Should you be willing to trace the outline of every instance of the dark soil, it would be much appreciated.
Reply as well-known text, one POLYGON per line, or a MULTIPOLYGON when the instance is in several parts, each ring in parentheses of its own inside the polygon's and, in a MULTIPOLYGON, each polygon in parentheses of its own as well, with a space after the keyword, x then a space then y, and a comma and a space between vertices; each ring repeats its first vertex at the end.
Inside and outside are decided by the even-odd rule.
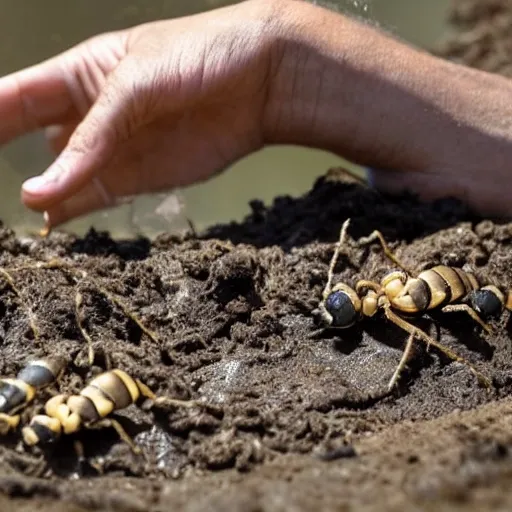
MULTIPOLYGON (((111 365, 124 369, 150 386, 159 395, 201 402, 192 408, 132 406, 115 415, 146 456, 134 455, 113 429, 87 430, 66 437, 45 452, 23 448, 18 431, 4 439, 0 448, 0 486, 5 504, 20 510, 48 509, 165 510, 389 510, 415 506, 424 509, 456 508, 471 503, 475 510, 512 504, 512 496, 505 493, 512 471, 512 364, 508 312, 494 322, 495 335, 484 335, 465 314, 454 313, 418 319, 416 323, 473 364, 494 383, 491 390, 484 389, 464 364, 454 363, 418 342, 412 359, 394 394, 382 394, 401 356, 406 335, 380 315, 351 329, 311 335, 318 329, 311 311, 317 306, 342 221, 351 216, 350 237, 356 239, 379 228, 405 264, 419 270, 438 263, 472 269, 481 277, 504 285, 512 281, 512 225, 476 219, 462 204, 449 199, 425 206, 411 197, 389 198, 345 180, 333 170, 301 199, 278 198, 270 208, 253 202, 253 212, 243 223, 212 228, 205 236, 162 236, 151 244, 146 239, 113 242, 107 234, 92 231, 83 239, 55 232, 47 239, 19 239, 5 228, 0 235, 0 263, 13 280, 0 280, 1 375, 13 376, 26 361, 40 356, 65 355, 70 362, 57 387, 63 392, 78 392, 90 377, 111 365), (83 298, 77 313, 93 342, 96 357, 92 369, 87 362, 87 346, 77 324, 76 292, 83 298), (85 460, 78 460, 73 447, 77 438, 84 444, 85 460)), ((393 268, 377 245, 362 249, 349 242, 336 268, 336 279, 353 285, 359 278, 378 279, 393 268)), ((41 409, 50 393, 42 392, 25 412, 24 421, 41 409)))

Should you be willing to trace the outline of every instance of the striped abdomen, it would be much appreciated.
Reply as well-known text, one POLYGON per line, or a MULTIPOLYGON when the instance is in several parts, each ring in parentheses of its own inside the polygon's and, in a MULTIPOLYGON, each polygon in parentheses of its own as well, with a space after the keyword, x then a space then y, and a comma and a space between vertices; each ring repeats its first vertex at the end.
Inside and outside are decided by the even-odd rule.
POLYGON ((77 395, 57 395, 48 400, 45 406, 46 415, 37 415, 33 417, 29 425, 23 428, 22 433, 24 441, 27 445, 46 444, 54 442, 63 434, 68 434, 76 432, 83 426, 88 426, 104 418, 114 411, 122 409, 133 404, 139 399, 141 392, 137 382, 122 370, 116 369, 101 374, 96 377, 77 395))
POLYGON ((0 380, 0 413, 11 413, 19 409, 33 400, 37 390, 41 389, 51 384, 56 381, 65 364, 65 359, 56 357, 54 358, 42 359, 29 362, 18 374, 16 378, 5 378, 0 380))
POLYGON ((116 369, 101 374, 95 378, 77 395, 70 396, 67 400, 67 405, 70 411, 79 415, 83 422, 88 423, 93 423, 107 416, 113 411, 123 409, 136 402, 140 395, 139 388, 133 379, 123 371, 116 369))
POLYGON ((419 273, 418 278, 408 278, 406 282, 402 293, 390 299, 392 306, 399 310, 414 313, 419 313, 444 306, 461 300, 469 293, 479 288, 479 285, 474 275, 457 268, 439 265, 419 273))

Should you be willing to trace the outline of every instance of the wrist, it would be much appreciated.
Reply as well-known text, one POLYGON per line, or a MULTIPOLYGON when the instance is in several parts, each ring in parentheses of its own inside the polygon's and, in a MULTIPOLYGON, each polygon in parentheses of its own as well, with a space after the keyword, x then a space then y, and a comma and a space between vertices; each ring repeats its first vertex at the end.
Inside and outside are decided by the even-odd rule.
POLYGON ((485 162, 506 161, 511 165, 512 120, 512 85, 503 78, 476 71, 439 59, 394 40, 378 30, 337 14, 301 1, 287 1, 280 4, 278 30, 274 45, 268 97, 264 119, 263 136, 267 144, 285 143, 306 145, 328 150, 365 165, 393 168, 399 170, 422 170, 460 167, 466 169, 487 167, 485 162))
MULTIPOLYGON (((364 90, 364 66, 367 62, 367 57, 373 54, 369 38, 375 36, 374 30, 344 16, 299 0, 281 1, 275 12, 276 17, 274 39, 269 77, 269 84, 263 131, 266 144, 285 143, 310 145, 339 152, 345 138, 344 127, 354 128, 359 122, 360 115, 357 111, 357 103, 371 91, 364 90)), ((370 101, 364 105, 367 112, 372 106, 370 101)))

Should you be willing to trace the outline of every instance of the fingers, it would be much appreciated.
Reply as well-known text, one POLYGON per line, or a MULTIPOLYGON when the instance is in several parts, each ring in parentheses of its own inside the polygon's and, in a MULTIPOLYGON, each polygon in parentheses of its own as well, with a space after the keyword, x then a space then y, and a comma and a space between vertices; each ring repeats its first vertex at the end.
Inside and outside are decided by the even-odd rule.
MULTIPOLYGON (((115 153, 116 146, 120 142, 116 126, 123 124, 122 119, 125 114, 123 107, 123 95, 119 88, 113 91, 108 87, 91 109, 85 118, 71 135, 67 144, 55 161, 43 174, 27 180, 22 186, 22 202, 34 210, 47 210, 57 203, 70 197, 84 187, 86 183, 92 179, 96 173, 107 166, 115 153)), ((66 130, 61 128, 53 133, 53 140, 57 151, 67 135, 66 130)))
POLYGON ((0 144, 3 144, 21 135, 47 125, 66 122, 72 119, 76 114, 74 103, 67 85, 60 59, 57 57, 22 71, 0 78, 0 137, 0 144))
POLYGON ((49 230, 72 219, 91 212, 116 206, 122 203, 124 200, 117 200, 104 183, 97 178, 93 178, 86 186, 70 198, 60 202, 50 208, 44 212, 45 227, 49 230))
POLYGON ((0 145, 36 129, 56 124, 67 124, 84 115, 99 93, 105 80, 125 56, 127 36, 125 32, 112 32, 91 39, 55 57, 36 65, 0 78, 0 145))

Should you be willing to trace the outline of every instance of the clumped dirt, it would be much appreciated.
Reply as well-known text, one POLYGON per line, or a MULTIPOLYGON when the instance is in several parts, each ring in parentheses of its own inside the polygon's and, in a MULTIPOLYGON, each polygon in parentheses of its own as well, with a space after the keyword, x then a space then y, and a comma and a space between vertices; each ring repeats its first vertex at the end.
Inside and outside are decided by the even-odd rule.
MULTIPOLYGON (((361 248, 352 241, 379 228, 406 265, 419 270, 439 263, 471 269, 480 277, 502 285, 512 282, 511 258, 512 226, 479 219, 461 204, 449 199, 425 206, 412 197, 389 198, 345 179, 333 169, 302 198, 279 198, 268 208, 254 201, 251 214, 243 223, 213 227, 206 235, 161 236, 152 243, 146 240, 113 241, 106 233, 90 232, 84 239, 56 232, 46 239, 17 237, 6 228, 0 232, 0 266, 8 272, 0 282, 1 375, 12 376, 31 358, 64 354, 70 362, 57 387, 63 393, 77 393, 91 377, 111 364, 142 380, 158 395, 200 402, 192 407, 130 407, 115 415, 146 456, 134 455, 113 429, 89 430, 65 437, 46 451, 23 448, 18 431, 4 438, 0 447, 0 503, 23 510, 41 509, 166 510, 395 510, 399 507, 452 508, 470 503, 480 511, 491 503, 507 506, 512 500, 504 491, 512 471, 512 367, 508 312, 494 322, 495 335, 483 334, 466 314, 454 313, 417 319, 417 324, 473 364, 494 383, 490 391, 481 386, 465 365, 450 361, 417 342, 411 362, 394 394, 382 393, 401 356, 406 335, 380 315, 346 331, 328 331, 312 337, 318 326, 312 313, 319 301, 342 221, 351 217, 350 238, 337 265, 335 278, 353 286, 358 279, 378 279, 394 268, 377 245, 361 248), (94 366, 88 364, 86 342, 77 324, 77 316, 94 344, 94 366), (78 460, 73 447, 77 438, 84 444, 85 460, 78 460)), ((24 422, 41 409, 50 392, 42 392, 24 413, 24 422)))

